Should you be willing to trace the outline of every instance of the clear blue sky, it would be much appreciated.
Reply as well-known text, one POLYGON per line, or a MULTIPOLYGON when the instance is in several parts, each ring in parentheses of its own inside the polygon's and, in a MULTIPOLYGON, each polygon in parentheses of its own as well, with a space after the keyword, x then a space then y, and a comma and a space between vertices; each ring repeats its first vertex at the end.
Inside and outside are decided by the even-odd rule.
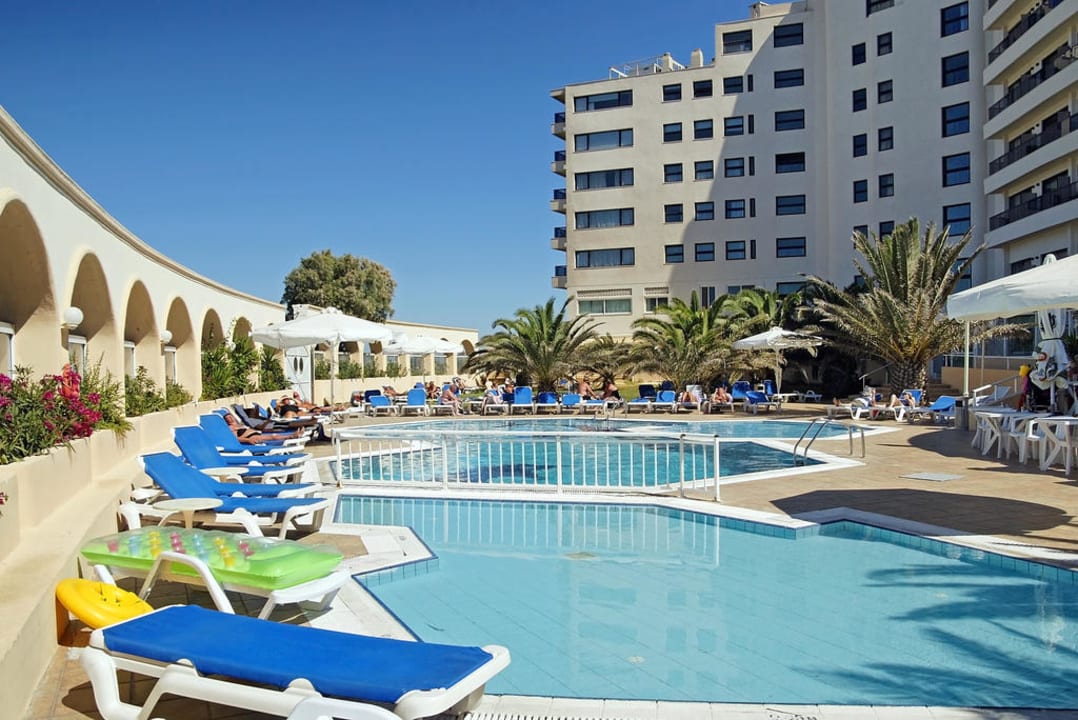
POLYGON ((565 144, 548 132, 553 113, 561 109, 548 92, 565 84, 604 78, 608 66, 670 52, 683 63, 698 46, 709 61, 714 51, 714 22, 747 17, 749 0, 622 1, 466 2, 127 2, 79 3, 44 0, 7 6, 0 52, 0 102, 50 156, 115 217, 150 245, 208 277, 267 299, 280 300, 284 276, 305 256, 320 248, 368 257, 388 267, 396 280, 395 319, 489 329, 493 320, 564 294, 549 287, 552 268, 565 257, 549 248, 552 228, 565 220, 548 209, 552 190, 565 182, 549 171, 553 152, 565 144))

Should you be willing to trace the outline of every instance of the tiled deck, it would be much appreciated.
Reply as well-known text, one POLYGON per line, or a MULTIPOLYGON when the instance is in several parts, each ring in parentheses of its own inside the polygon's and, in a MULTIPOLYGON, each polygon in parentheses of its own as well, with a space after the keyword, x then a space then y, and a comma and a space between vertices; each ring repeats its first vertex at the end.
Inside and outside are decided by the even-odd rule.
MULTIPOLYGON (((723 505, 794 516, 840 506, 999 539, 1000 550, 1019 545, 1040 548, 1052 561, 1070 565, 1069 555, 1078 551, 1078 473, 1068 479, 1059 467, 1042 474, 1032 465, 1023 468, 1014 461, 996 460, 994 452, 986 457, 970 447, 971 433, 929 425, 909 425, 883 421, 870 424, 894 430, 869 436, 864 466, 722 486, 723 505), (915 473, 949 474, 960 477, 942 482, 902 478, 915 473)), ((732 718, 736 719, 849 718, 878 719, 907 718, 944 720, 1034 718, 1049 720, 1078 719, 1078 712, 1005 711, 916 708, 792 707, 788 706, 683 704, 509 697, 486 697, 475 720, 502 718, 732 718)), ((60 646, 48 674, 40 684, 26 720, 62 718, 99 718, 87 680, 78 662, 76 649, 60 646)), ((169 700, 154 715, 171 720, 212 720, 260 718, 264 715, 183 700, 169 700)), ((362 591, 350 587, 337 602, 354 619, 367 616, 362 591)), ((824 406, 788 405, 781 417, 819 416, 824 406)), ((189 601, 184 588, 162 586, 151 599, 157 605, 171 601, 164 593, 180 593, 174 600, 189 601)), ((847 454, 846 437, 838 440, 819 441, 815 447, 839 456, 847 454)), ((383 635, 390 630, 356 624, 349 629, 383 635)), ((279 608, 274 619, 287 619, 295 608, 279 608)), ((131 692, 144 694, 147 683, 134 684, 131 692)), ((338 619, 316 620, 314 624, 339 623, 338 619)), ((79 634, 65 642, 79 644, 79 634)))

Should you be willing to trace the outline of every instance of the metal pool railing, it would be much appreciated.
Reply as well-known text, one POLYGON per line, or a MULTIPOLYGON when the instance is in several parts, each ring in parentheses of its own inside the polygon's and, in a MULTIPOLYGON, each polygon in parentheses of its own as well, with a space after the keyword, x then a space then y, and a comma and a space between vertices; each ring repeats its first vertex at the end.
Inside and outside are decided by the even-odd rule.
POLYGON ((337 484, 367 484, 421 487, 534 489, 555 492, 638 492, 713 488, 715 500, 719 500, 720 448, 719 436, 664 433, 637 434, 567 430, 547 431, 402 430, 351 428, 334 431, 337 484))

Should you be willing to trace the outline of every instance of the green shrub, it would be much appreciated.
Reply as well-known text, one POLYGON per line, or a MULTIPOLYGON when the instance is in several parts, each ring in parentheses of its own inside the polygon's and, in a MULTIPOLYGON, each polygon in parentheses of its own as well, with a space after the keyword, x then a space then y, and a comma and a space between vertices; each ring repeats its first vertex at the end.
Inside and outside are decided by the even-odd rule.
POLYGON ((249 338, 242 338, 231 344, 222 344, 202 352, 202 399, 208 400, 241 395, 254 389, 250 380, 250 376, 258 363, 258 357, 253 344, 249 338))
POLYGON ((320 358, 315 360, 314 374, 316 380, 327 380, 331 379, 331 373, 332 369, 329 360, 323 358, 320 358))
POLYGON ((379 372, 374 361, 370 360, 371 361, 365 361, 363 365, 363 377, 379 377, 379 372))
POLYGON ((404 367, 399 362, 394 360, 395 361, 387 361, 384 376, 390 378, 400 377, 404 376, 404 367))
POLYGON ((349 360, 344 360, 339 363, 338 370, 338 378, 343 379, 354 379, 364 377, 364 366, 359 363, 349 360))
POLYGON ((262 346, 259 362, 259 390, 263 392, 277 391, 288 387, 284 370, 277 350, 268 346, 262 346))
POLYGON ((144 366, 139 366, 134 377, 127 377, 125 381, 125 409, 128 417, 135 417, 163 410, 166 406, 165 397, 160 391, 144 366))
POLYGON ((95 429, 111 429, 122 435, 131 428, 131 424, 127 419, 124 408, 124 400, 125 392, 123 384, 113 376, 111 372, 103 367, 100 359, 95 363, 87 367, 85 373, 81 379, 81 392, 84 397, 98 399, 90 402, 100 414, 101 418, 93 424, 95 429))
POLYGON ((166 380, 165 387, 165 404, 167 408, 177 407, 188 403, 193 400, 193 395, 180 384, 172 380, 166 380))

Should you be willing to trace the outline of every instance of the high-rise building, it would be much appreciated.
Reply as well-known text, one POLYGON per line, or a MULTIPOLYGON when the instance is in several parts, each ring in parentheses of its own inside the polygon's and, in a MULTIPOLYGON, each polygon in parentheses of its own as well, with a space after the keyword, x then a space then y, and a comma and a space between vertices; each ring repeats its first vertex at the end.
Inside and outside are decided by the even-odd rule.
POLYGON ((749 286, 788 293, 802 286, 805 274, 815 274, 843 286, 856 280, 850 239, 853 229, 887 234, 895 223, 914 217, 962 233, 972 227, 976 240, 1004 250, 987 253, 960 287, 992 278, 1047 251, 1068 253, 1078 240, 1073 184, 1077 135, 1069 135, 1076 101, 1075 67, 1067 66, 1076 34, 1075 1, 994 0, 987 9, 983 1, 809 0, 795 3, 750 5, 750 19, 715 25, 715 55, 708 63, 697 49, 685 66, 667 55, 610 68, 606 79, 568 85, 551 93, 565 108, 555 115, 552 132, 567 142, 555 155, 552 170, 567 179, 550 204, 567 219, 554 230, 553 247, 565 252, 565 264, 556 266, 552 284, 574 296, 573 313, 594 315, 614 335, 629 335, 632 322, 673 296, 685 299, 695 290, 704 302, 749 286), (1054 139, 1055 149, 1035 150, 1054 139))

